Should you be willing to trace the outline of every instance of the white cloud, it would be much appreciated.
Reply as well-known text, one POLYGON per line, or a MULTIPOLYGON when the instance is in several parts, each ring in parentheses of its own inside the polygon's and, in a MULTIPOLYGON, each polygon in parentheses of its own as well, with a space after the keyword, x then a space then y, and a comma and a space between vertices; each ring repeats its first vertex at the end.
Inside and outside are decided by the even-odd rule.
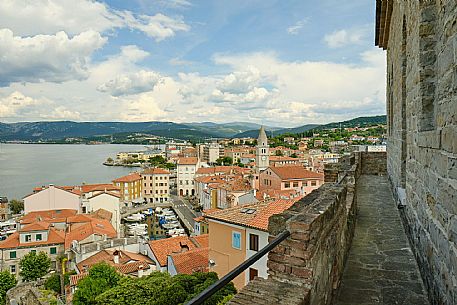
POLYGON ((150 37, 155 38, 156 41, 160 41, 166 38, 173 37, 177 31, 184 31, 186 32, 190 30, 190 26, 185 23, 181 18, 172 18, 165 15, 159 13, 153 16, 143 15, 135 16, 132 12, 128 11, 124 11, 117 14, 122 17, 123 21, 127 27, 135 30, 139 30, 143 32, 150 37))
POLYGON ((297 22, 293 25, 287 28, 287 30, 288 34, 295 35, 297 35, 304 26, 308 21, 308 19, 304 19, 297 22))
POLYGON ((61 82, 74 79, 82 79, 88 76, 88 63, 93 52, 104 45, 106 38, 101 37, 99 33, 94 31, 88 31, 69 38, 65 32, 59 32, 54 35, 38 35, 31 37, 25 38, 14 36, 12 31, 8 29, 0 29, 0 78, 3 85, 12 82, 38 82, 42 81, 61 82))
POLYGON ((153 90, 153 89, 158 83, 162 81, 162 77, 159 73, 151 71, 141 70, 134 73, 118 75, 116 78, 109 81, 99 86, 97 89, 102 92, 107 92, 114 96, 129 95, 153 90))
POLYGON ((128 28, 141 31, 158 41, 174 36, 177 31, 187 31, 191 28, 180 17, 172 18, 161 14, 157 14, 153 16, 145 15, 136 15, 131 12, 126 10, 122 11, 112 9, 105 3, 89 0, 36 0, 32 1, 24 0, 2 0, 0 3, 0 18, 2 27, 10 29, 20 36, 32 36, 40 34, 54 34, 62 30, 71 36, 87 31, 96 31, 101 33, 107 31, 111 31, 118 28, 128 28))
POLYGON ((48 101, 41 99, 35 99, 31 97, 25 95, 20 92, 16 91, 4 97, 0 97, 0 118, 14 118, 26 114, 29 110, 35 106, 48 103, 48 101))
POLYGON ((77 120, 81 119, 80 113, 77 111, 72 111, 63 106, 57 106, 52 112, 48 113, 44 113, 40 114, 40 117, 44 119, 59 120, 77 120))
POLYGON ((325 35, 324 40, 330 48, 337 48, 342 47, 346 45, 353 44, 357 44, 361 42, 363 38, 366 33, 367 32, 363 29, 349 30, 343 29, 341 30, 337 30, 330 34, 325 35))

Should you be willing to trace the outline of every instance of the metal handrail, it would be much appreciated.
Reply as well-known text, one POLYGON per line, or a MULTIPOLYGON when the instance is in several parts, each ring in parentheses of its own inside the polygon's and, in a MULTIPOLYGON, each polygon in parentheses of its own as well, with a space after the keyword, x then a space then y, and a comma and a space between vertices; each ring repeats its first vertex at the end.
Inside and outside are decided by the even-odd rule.
POLYGON ((231 271, 230 272, 207 288, 188 302, 186 305, 197 305, 201 304, 219 290, 257 261, 288 237, 290 236, 290 232, 286 230, 277 236, 274 240, 259 251, 254 255, 231 271))

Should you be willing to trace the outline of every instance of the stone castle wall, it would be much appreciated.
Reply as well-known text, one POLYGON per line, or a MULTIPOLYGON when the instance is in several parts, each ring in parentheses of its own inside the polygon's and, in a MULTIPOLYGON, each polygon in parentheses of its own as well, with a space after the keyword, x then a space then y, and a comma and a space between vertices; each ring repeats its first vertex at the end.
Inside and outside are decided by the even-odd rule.
POLYGON ((326 183, 321 187, 294 204, 291 208, 281 214, 270 217, 269 224, 270 240, 287 229, 291 233, 290 237, 281 243, 268 254, 268 280, 258 278, 251 282, 228 303, 234 305, 260 304, 273 303, 295 305, 326 305, 331 304, 334 299, 336 290, 339 286, 348 252, 352 241, 355 226, 357 209, 356 202, 357 196, 356 189, 358 178, 362 173, 385 175, 386 153, 358 153, 349 157, 344 157, 339 164, 329 164, 325 170, 326 183), (383 169, 382 173, 374 172, 378 169, 383 169))
POLYGON ((457 304, 457 20, 457 1, 424 0, 418 1, 393 1, 387 53, 388 162, 387 167, 390 180, 399 201, 405 205, 402 211, 405 227, 408 234, 433 304, 457 304))

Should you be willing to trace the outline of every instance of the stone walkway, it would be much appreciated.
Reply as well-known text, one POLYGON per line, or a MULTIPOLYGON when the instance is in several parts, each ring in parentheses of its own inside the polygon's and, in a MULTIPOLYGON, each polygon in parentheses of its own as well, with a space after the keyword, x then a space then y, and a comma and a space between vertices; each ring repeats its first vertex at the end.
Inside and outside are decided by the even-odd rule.
POLYGON ((382 176, 371 176, 365 175, 360 177, 358 184, 357 195, 358 212, 355 233, 335 305, 366 305, 371 304, 394 305, 421 305, 430 304, 427 298, 415 259, 410 248, 407 238, 386 177, 382 176))

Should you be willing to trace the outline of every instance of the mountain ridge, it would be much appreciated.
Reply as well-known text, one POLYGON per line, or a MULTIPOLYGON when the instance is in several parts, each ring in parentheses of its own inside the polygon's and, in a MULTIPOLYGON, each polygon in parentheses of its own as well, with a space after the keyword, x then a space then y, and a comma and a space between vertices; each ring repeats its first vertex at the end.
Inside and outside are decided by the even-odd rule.
MULTIPOLYGON (((0 141, 26 141, 55 140, 73 137, 87 137, 113 135, 120 133, 146 133, 158 136, 184 139, 186 140, 197 139, 243 137, 257 137, 260 124, 247 122, 240 122, 218 123, 209 122, 193 123, 178 123, 166 121, 132 122, 85 122, 63 121, 41 121, 39 122, 29 122, 7 123, 0 122, 0 141)), ((313 129, 318 129, 356 126, 365 126, 368 124, 385 124, 386 118, 385 114, 380 116, 364 117, 360 117, 341 122, 336 122, 322 125, 314 124, 309 124, 293 128, 265 127, 269 136, 274 135, 279 135, 287 133, 301 133, 313 129)))

